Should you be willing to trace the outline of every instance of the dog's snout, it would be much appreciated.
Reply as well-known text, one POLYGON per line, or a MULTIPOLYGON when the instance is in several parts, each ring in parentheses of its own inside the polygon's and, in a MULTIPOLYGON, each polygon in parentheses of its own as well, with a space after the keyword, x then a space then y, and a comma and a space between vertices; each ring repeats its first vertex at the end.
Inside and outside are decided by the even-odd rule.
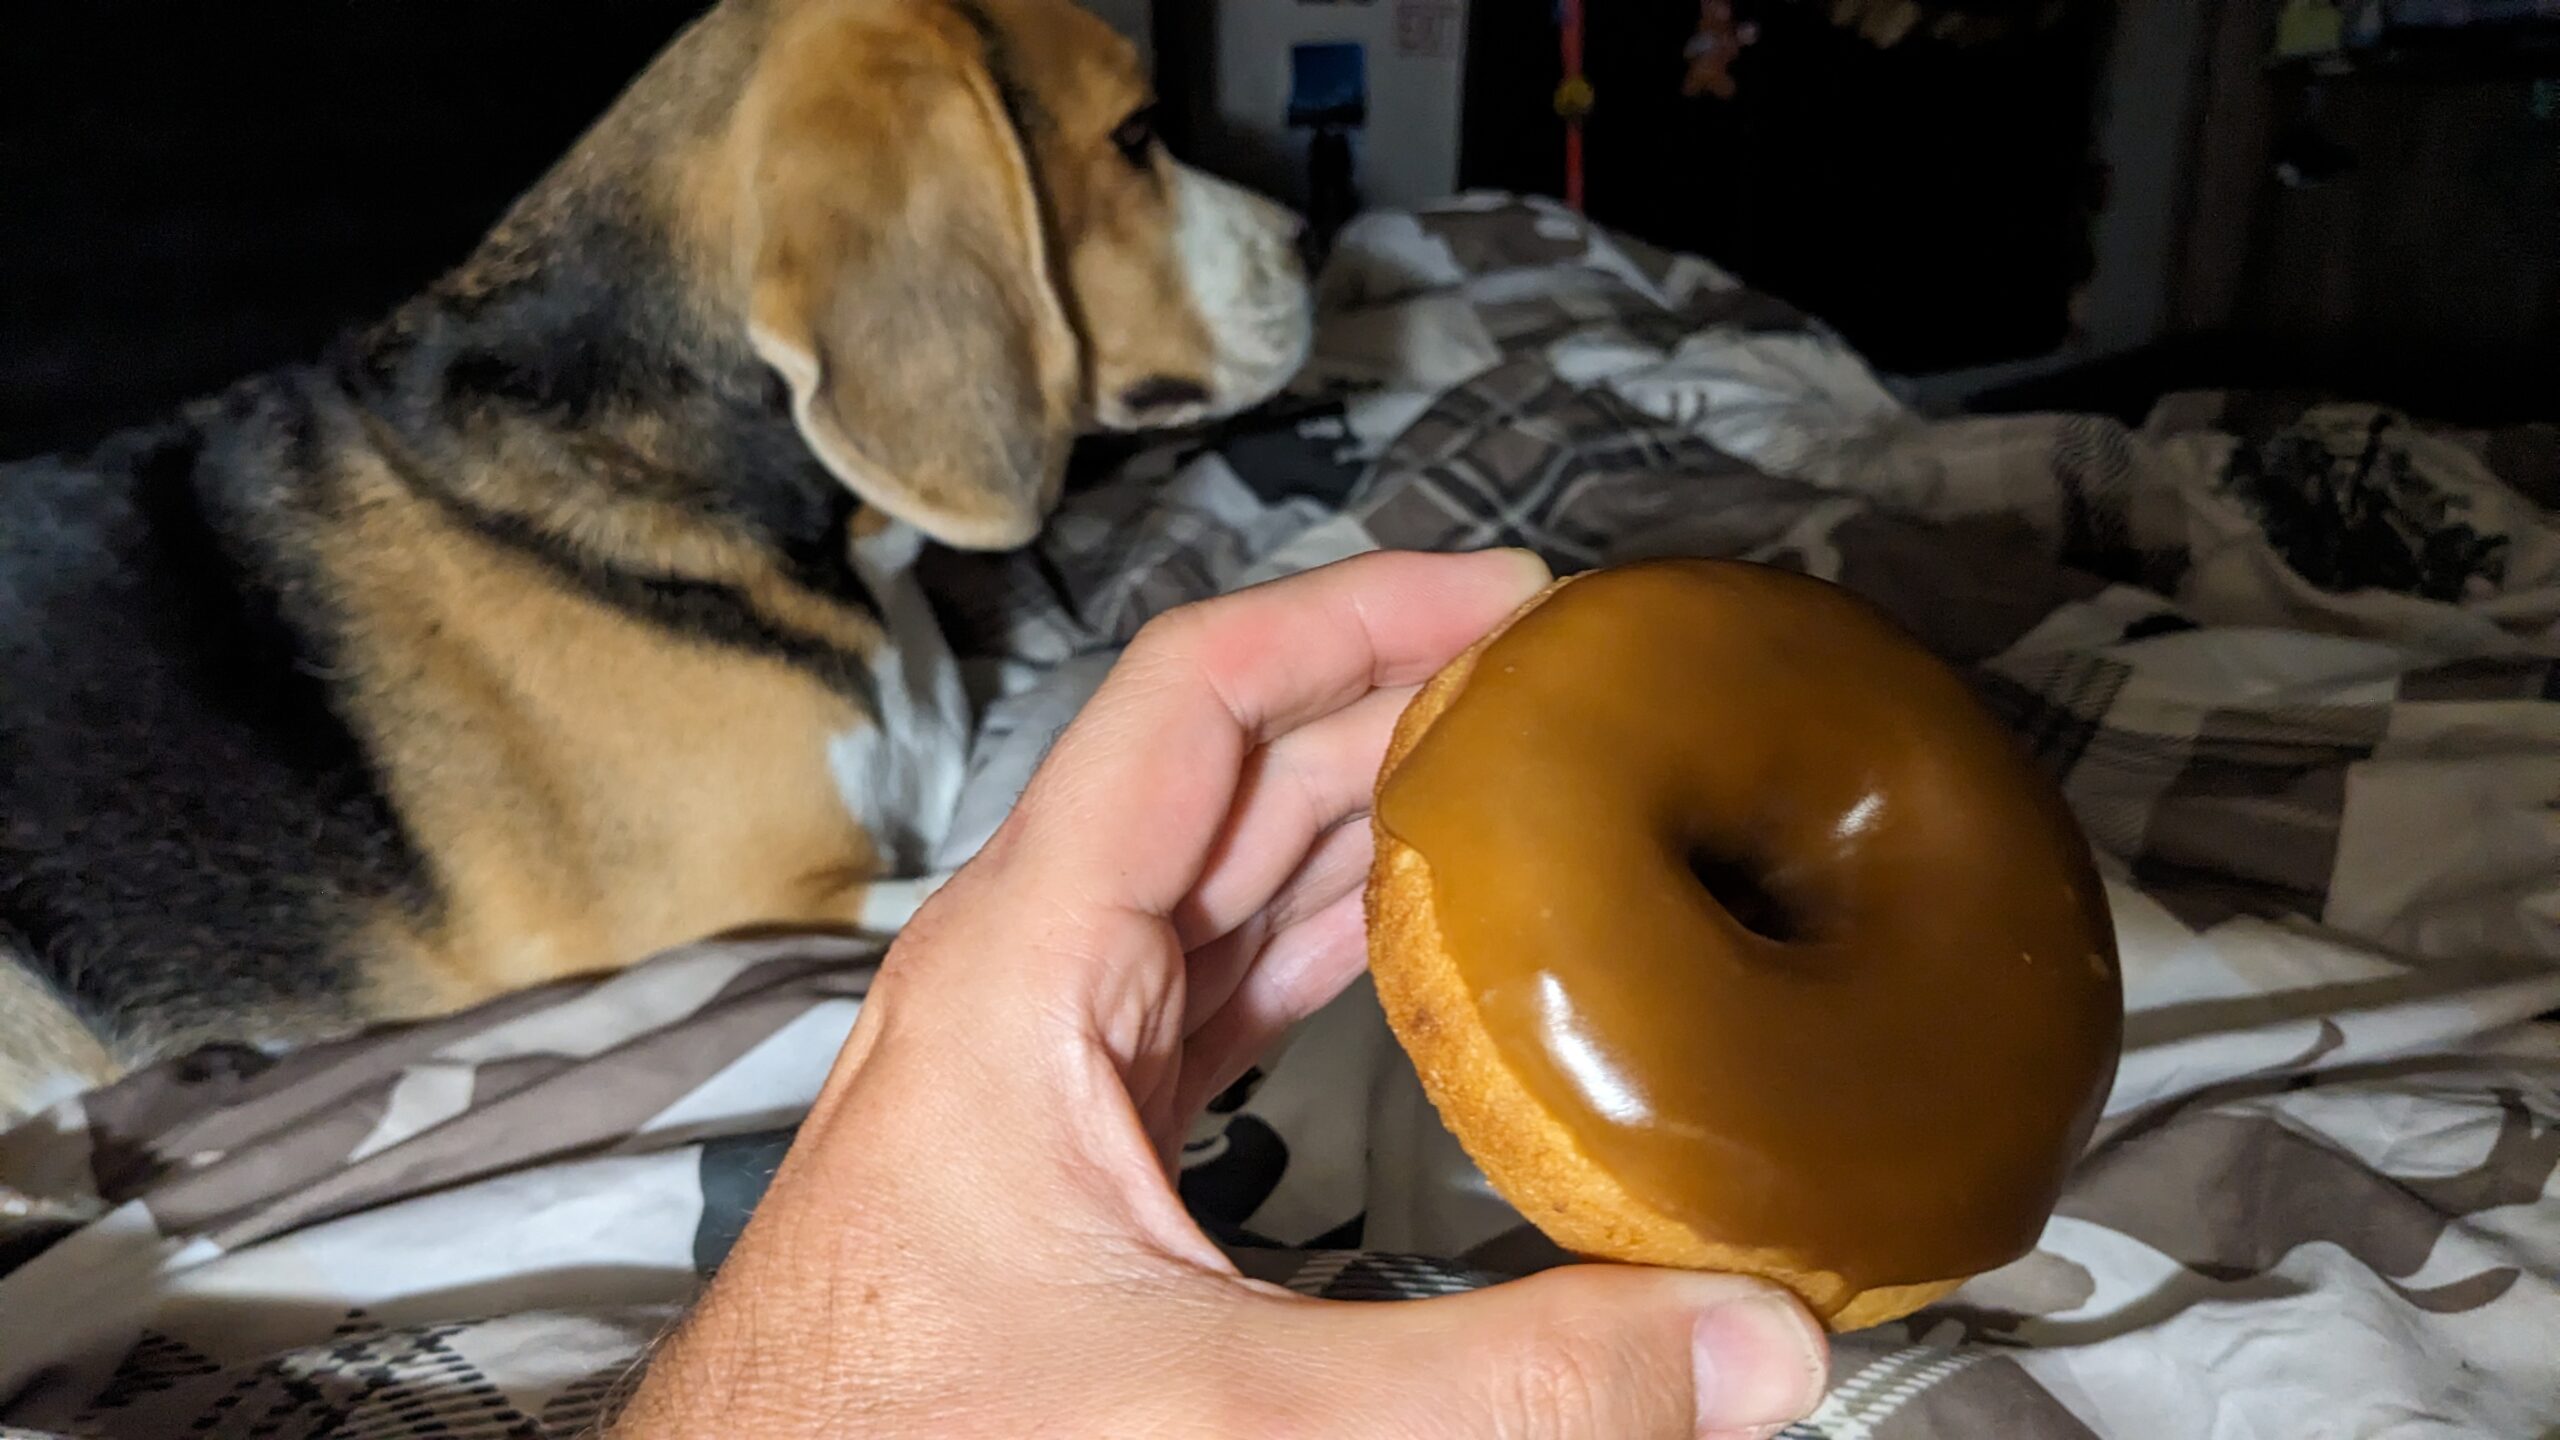
POLYGON ((1302 276, 1314 276, 1321 271, 1330 249, 1329 239, 1304 220, 1299 220, 1293 228, 1288 247, 1297 262, 1302 276))
MULTIPOLYGON (((1213 415, 1230 414, 1259 402, 1282 387, 1302 366, 1312 340, 1312 308, 1305 242, 1312 227, 1293 209, 1226 181, 1185 167, 1181 170, 1176 241, 1192 301, 1202 319, 1212 348, 1203 412, 1213 415)), ((1114 394, 1105 409, 1108 422, 1161 418, 1165 408, 1137 402, 1165 400, 1164 391, 1142 389, 1138 394, 1114 394)))

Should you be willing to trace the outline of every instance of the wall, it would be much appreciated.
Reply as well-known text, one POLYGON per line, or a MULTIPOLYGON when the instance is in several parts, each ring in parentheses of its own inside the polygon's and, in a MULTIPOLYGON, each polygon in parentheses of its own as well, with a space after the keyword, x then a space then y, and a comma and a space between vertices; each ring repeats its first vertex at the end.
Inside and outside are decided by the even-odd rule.
POLYGON ((1302 203, 1306 136, 1285 126, 1292 45, 1315 41, 1358 41, 1366 47, 1370 110, 1365 135, 1357 147, 1361 195, 1372 206, 1407 205, 1446 196, 1457 186, 1466 0, 1168 0, 1209 10, 1214 81, 1195 158, 1212 169, 1302 203))
POLYGON ((2097 268, 2089 286, 2083 316, 2083 346, 2099 354, 2127 350, 2156 341, 2170 326, 2170 279, 2179 254, 2178 230, 2192 173, 2195 110, 2205 81, 2199 60, 2205 41, 2208 6, 2195 3, 2136 3, 2121 5, 2111 47, 2100 131, 2100 153, 2110 172, 2108 198, 2096 222, 2093 238, 2097 268))
MULTIPOLYGON (((1152 65, 1153 0, 1079 0, 1085 7, 1131 39, 1138 47, 1142 65, 1152 65)), ((1169 0, 1174 4, 1198 3, 1198 0, 1169 0)))

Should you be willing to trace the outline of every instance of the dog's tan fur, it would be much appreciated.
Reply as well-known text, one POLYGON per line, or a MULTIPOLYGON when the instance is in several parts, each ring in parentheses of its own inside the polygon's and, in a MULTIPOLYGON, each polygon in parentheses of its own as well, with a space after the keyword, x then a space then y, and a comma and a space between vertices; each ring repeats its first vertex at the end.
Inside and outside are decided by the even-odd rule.
MULTIPOLYGON (((337 538, 364 649, 356 661, 394 796, 438 870, 445 902, 430 924, 399 914, 380 919, 371 1014, 419 1014, 639 957, 671 944, 755 922, 854 923, 875 855, 824 766, 827 738, 872 721, 853 703, 778 660, 713 652, 549 583, 547 576, 385 493, 381 507, 337 538)), ((854 616, 809 605, 747 564, 728 566, 763 609, 816 611, 805 619, 867 653, 880 637, 854 616)))

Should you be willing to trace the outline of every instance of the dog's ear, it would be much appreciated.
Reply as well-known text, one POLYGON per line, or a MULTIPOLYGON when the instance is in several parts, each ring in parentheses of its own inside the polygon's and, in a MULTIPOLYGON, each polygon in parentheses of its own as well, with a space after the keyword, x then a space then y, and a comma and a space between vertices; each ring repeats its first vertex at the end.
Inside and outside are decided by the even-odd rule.
POLYGON ((742 216, 749 331, 754 350, 786 380, 799 433, 824 464, 865 501, 954 547, 1002 550, 1029 542, 1060 487, 1079 397, 1080 356, 1057 285, 1030 154, 971 30, 945 7, 818 4, 777 28, 741 107, 746 202, 742 216))

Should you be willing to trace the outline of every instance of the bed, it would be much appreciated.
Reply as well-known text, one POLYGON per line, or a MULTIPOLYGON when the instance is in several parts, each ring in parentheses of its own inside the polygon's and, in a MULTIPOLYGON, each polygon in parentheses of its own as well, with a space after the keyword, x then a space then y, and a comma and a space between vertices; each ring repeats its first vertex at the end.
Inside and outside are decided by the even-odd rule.
MULTIPOLYGON (((1031 552, 936 559, 931 582, 984 714, 944 865, 966 857, 1136 626, 1169 606, 1376 547, 1533 546, 1564 570, 1660 554, 1737 555, 1813 571, 1875 598, 1966 671, 2057 776, 2103 858, 2128 978, 2128 1049, 2100 1131, 2035 1252, 1909 1320, 1841 1339, 1832 1395, 1796 1438, 2560 1434, 2560 610, 2560 427, 2454 431, 2369 407, 2272 395, 2173 395, 2138 430, 2091 416, 1920 419, 1823 324, 1705 264, 1597 231, 1544 202, 1487 194, 1356 222, 1324 277, 1321 354, 1290 402, 1218 431, 1086 455, 1055 525, 1031 552)), ((569 1437, 601 1421, 641 1356, 734 1241, 862 999, 874 953, 846 938, 770 936, 683 949, 611 978, 512 997, 468 1014, 284 1057, 211 1051, 133 1077, 0 1135, 0 1435, 569 1437)), ((1312 1295, 1383 1302, 1480 1286, 1560 1259, 1493 1196, 1435 1120, 1363 985, 1310 1022, 1205 1116, 1183 1158, 1184 1199, 1246 1271, 1312 1295)))

